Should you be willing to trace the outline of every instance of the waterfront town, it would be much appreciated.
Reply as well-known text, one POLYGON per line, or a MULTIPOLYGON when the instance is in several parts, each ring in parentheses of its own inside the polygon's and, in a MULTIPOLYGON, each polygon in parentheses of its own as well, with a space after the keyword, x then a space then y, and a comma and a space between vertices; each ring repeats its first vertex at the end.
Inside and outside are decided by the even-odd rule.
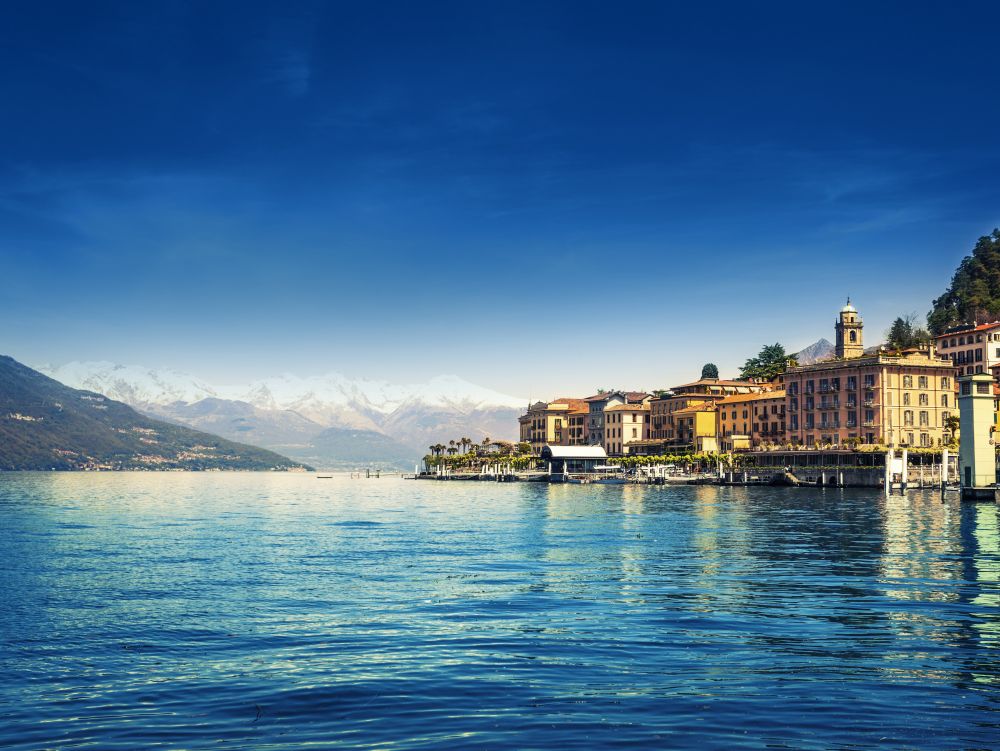
POLYGON ((996 497, 996 457, 993 436, 1000 418, 1000 321, 959 325, 906 346, 883 344, 865 349, 862 315, 848 299, 835 320, 833 352, 802 364, 775 345, 782 360, 771 377, 720 378, 716 366, 707 363, 697 380, 653 392, 606 389, 592 395, 534 402, 519 419, 519 443, 494 442, 463 456, 456 456, 471 440, 453 441, 446 461, 444 445, 435 445, 426 461, 427 476, 462 479, 478 476, 568 482, 613 481, 604 471, 632 467, 634 481, 662 481, 678 464, 702 474, 701 480, 775 482, 816 485, 883 485, 888 490, 913 484, 943 487, 954 480, 969 497, 996 497), (465 467, 466 473, 452 474, 455 467, 465 467))
POLYGON ((785 355, 779 344, 763 348, 772 361, 755 371, 771 377, 746 377, 756 369, 744 367, 740 379, 722 379, 713 363, 703 366, 699 379, 653 392, 604 389, 595 394, 535 402, 519 418, 519 444, 486 439, 481 446, 468 439, 432 446, 422 476, 443 479, 523 479, 561 482, 626 481, 607 472, 630 469, 629 482, 686 481, 773 482, 785 484, 900 487, 960 485, 965 495, 995 497, 997 456, 993 436, 1000 421, 1000 321, 950 326, 937 335, 913 337, 904 347, 893 342, 865 348, 863 318, 849 299, 834 320, 835 345, 806 362, 785 355))
POLYGON ((519 419, 520 440, 530 445, 532 455, 540 456, 545 446, 600 446, 609 457, 675 454, 682 452, 725 453, 783 449, 842 449, 863 446, 940 448, 956 441, 958 376, 992 373, 994 397, 1000 389, 1000 321, 952 327, 928 342, 899 350, 884 346, 865 350, 862 316, 848 299, 835 321, 836 344, 832 356, 807 365, 793 362, 773 379, 729 380, 706 376, 653 393, 611 390, 587 396, 535 402, 519 419))

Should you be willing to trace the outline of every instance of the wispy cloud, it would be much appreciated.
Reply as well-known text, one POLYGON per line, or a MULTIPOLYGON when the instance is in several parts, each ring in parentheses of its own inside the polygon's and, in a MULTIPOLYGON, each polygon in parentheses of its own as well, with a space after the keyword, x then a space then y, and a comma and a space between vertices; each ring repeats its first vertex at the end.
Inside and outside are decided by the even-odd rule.
POLYGON ((282 87, 289 96, 296 98, 302 97, 309 93, 312 81, 312 67, 306 53, 301 50, 287 50, 275 59, 264 79, 266 83, 276 84, 282 87))

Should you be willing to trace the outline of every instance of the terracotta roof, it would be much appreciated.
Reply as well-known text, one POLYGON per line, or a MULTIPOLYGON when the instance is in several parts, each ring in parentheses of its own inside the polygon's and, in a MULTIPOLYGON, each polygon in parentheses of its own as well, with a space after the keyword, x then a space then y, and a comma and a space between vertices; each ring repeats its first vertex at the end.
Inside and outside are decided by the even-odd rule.
POLYGON ((646 411, 650 410, 650 405, 646 404, 632 403, 634 404, 625 404, 615 405, 606 409, 607 412, 614 411, 646 411))
POLYGON ((748 381, 705 379, 700 379, 694 382, 688 383, 673 387, 676 389, 689 387, 699 385, 714 385, 723 386, 746 387, 757 387, 759 388, 767 384, 764 384, 748 381))
POLYGON ((989 330, 1000 327, 1000 321, 993 322, 976 325, 966 324, 950 328, 943 333, 935 337, 935 339, 947 338, 956 335, 989 330))
POLYGON ((560 398, 554 400, 548 404, 548 409, 559 409, 561 408, 552 405, 566 405, 565 410, 570 411, 580 409, 586 409, 584 400, 575 398, 560 398))

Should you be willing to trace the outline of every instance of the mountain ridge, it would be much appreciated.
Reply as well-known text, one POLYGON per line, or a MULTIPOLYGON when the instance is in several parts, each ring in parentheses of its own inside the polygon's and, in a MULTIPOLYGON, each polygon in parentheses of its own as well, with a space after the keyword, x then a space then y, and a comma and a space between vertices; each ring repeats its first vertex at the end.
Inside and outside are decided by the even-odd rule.
MULTIPOLYGON (((412 468, 412 461, 426 454, 430 444, 464 436, 517 440, 517 418, 527 401, 473 384, 453 375, 439 375, 421 384, 395 384, 374 380, 352 380, 336 372, 303 378, 287 373, 242 384, 219 386, 178 370, 149 368, 102 362, 72 362, 58 367, 44 367, 42 371, 79 388, 85 388, 125 402, 146 415, 214 432, 232 440, 246 440, 279 452, 307 447, 326 429, 362 431, 358 441, 372 449, 408 458, 395 464, 403 468, 412 468), (366 433, 382 434, 387 440, 376 439, 366 433)), ((343 458, 329 453, 338 445, 346 456, 363 459, 342 440, 327 440, 314 447, 325 466, 342 463, 343 458)), ((382 462, 386 457, 374 452, 367 461, 382 462)))
POLYGON ((97 469, 237 469, 270 470, 307 469, 303 464, 267 450, 221 438, 215 435, 144 416, 128 405, 93 391, 74 389, 7 356, 0 355, 0 470, 97 469))

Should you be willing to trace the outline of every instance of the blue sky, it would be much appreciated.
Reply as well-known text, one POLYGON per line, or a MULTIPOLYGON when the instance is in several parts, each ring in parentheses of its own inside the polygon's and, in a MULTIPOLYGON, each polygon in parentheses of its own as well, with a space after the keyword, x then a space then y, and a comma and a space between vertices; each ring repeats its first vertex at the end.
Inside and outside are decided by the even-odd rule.
POLYGON ((0 32, 0 318, 0 350, 31 364, 100 359, 175 367, 219 381, 240 381, 288 370, 305 375, 333 370, 402 382, 449 372, 518 396, 586 395, 598 386, 657 388, 689 380, 710 359, 728 376, 764 343, 779 341, 792 350, 832 333, 834 314, 851 294, 875 340, 898 313, 925 313, 977 238, 1000 224, 1000 64, 995 37, 1000 8, 994 4, 706 3, 50 3, 8 6, 0 32))

